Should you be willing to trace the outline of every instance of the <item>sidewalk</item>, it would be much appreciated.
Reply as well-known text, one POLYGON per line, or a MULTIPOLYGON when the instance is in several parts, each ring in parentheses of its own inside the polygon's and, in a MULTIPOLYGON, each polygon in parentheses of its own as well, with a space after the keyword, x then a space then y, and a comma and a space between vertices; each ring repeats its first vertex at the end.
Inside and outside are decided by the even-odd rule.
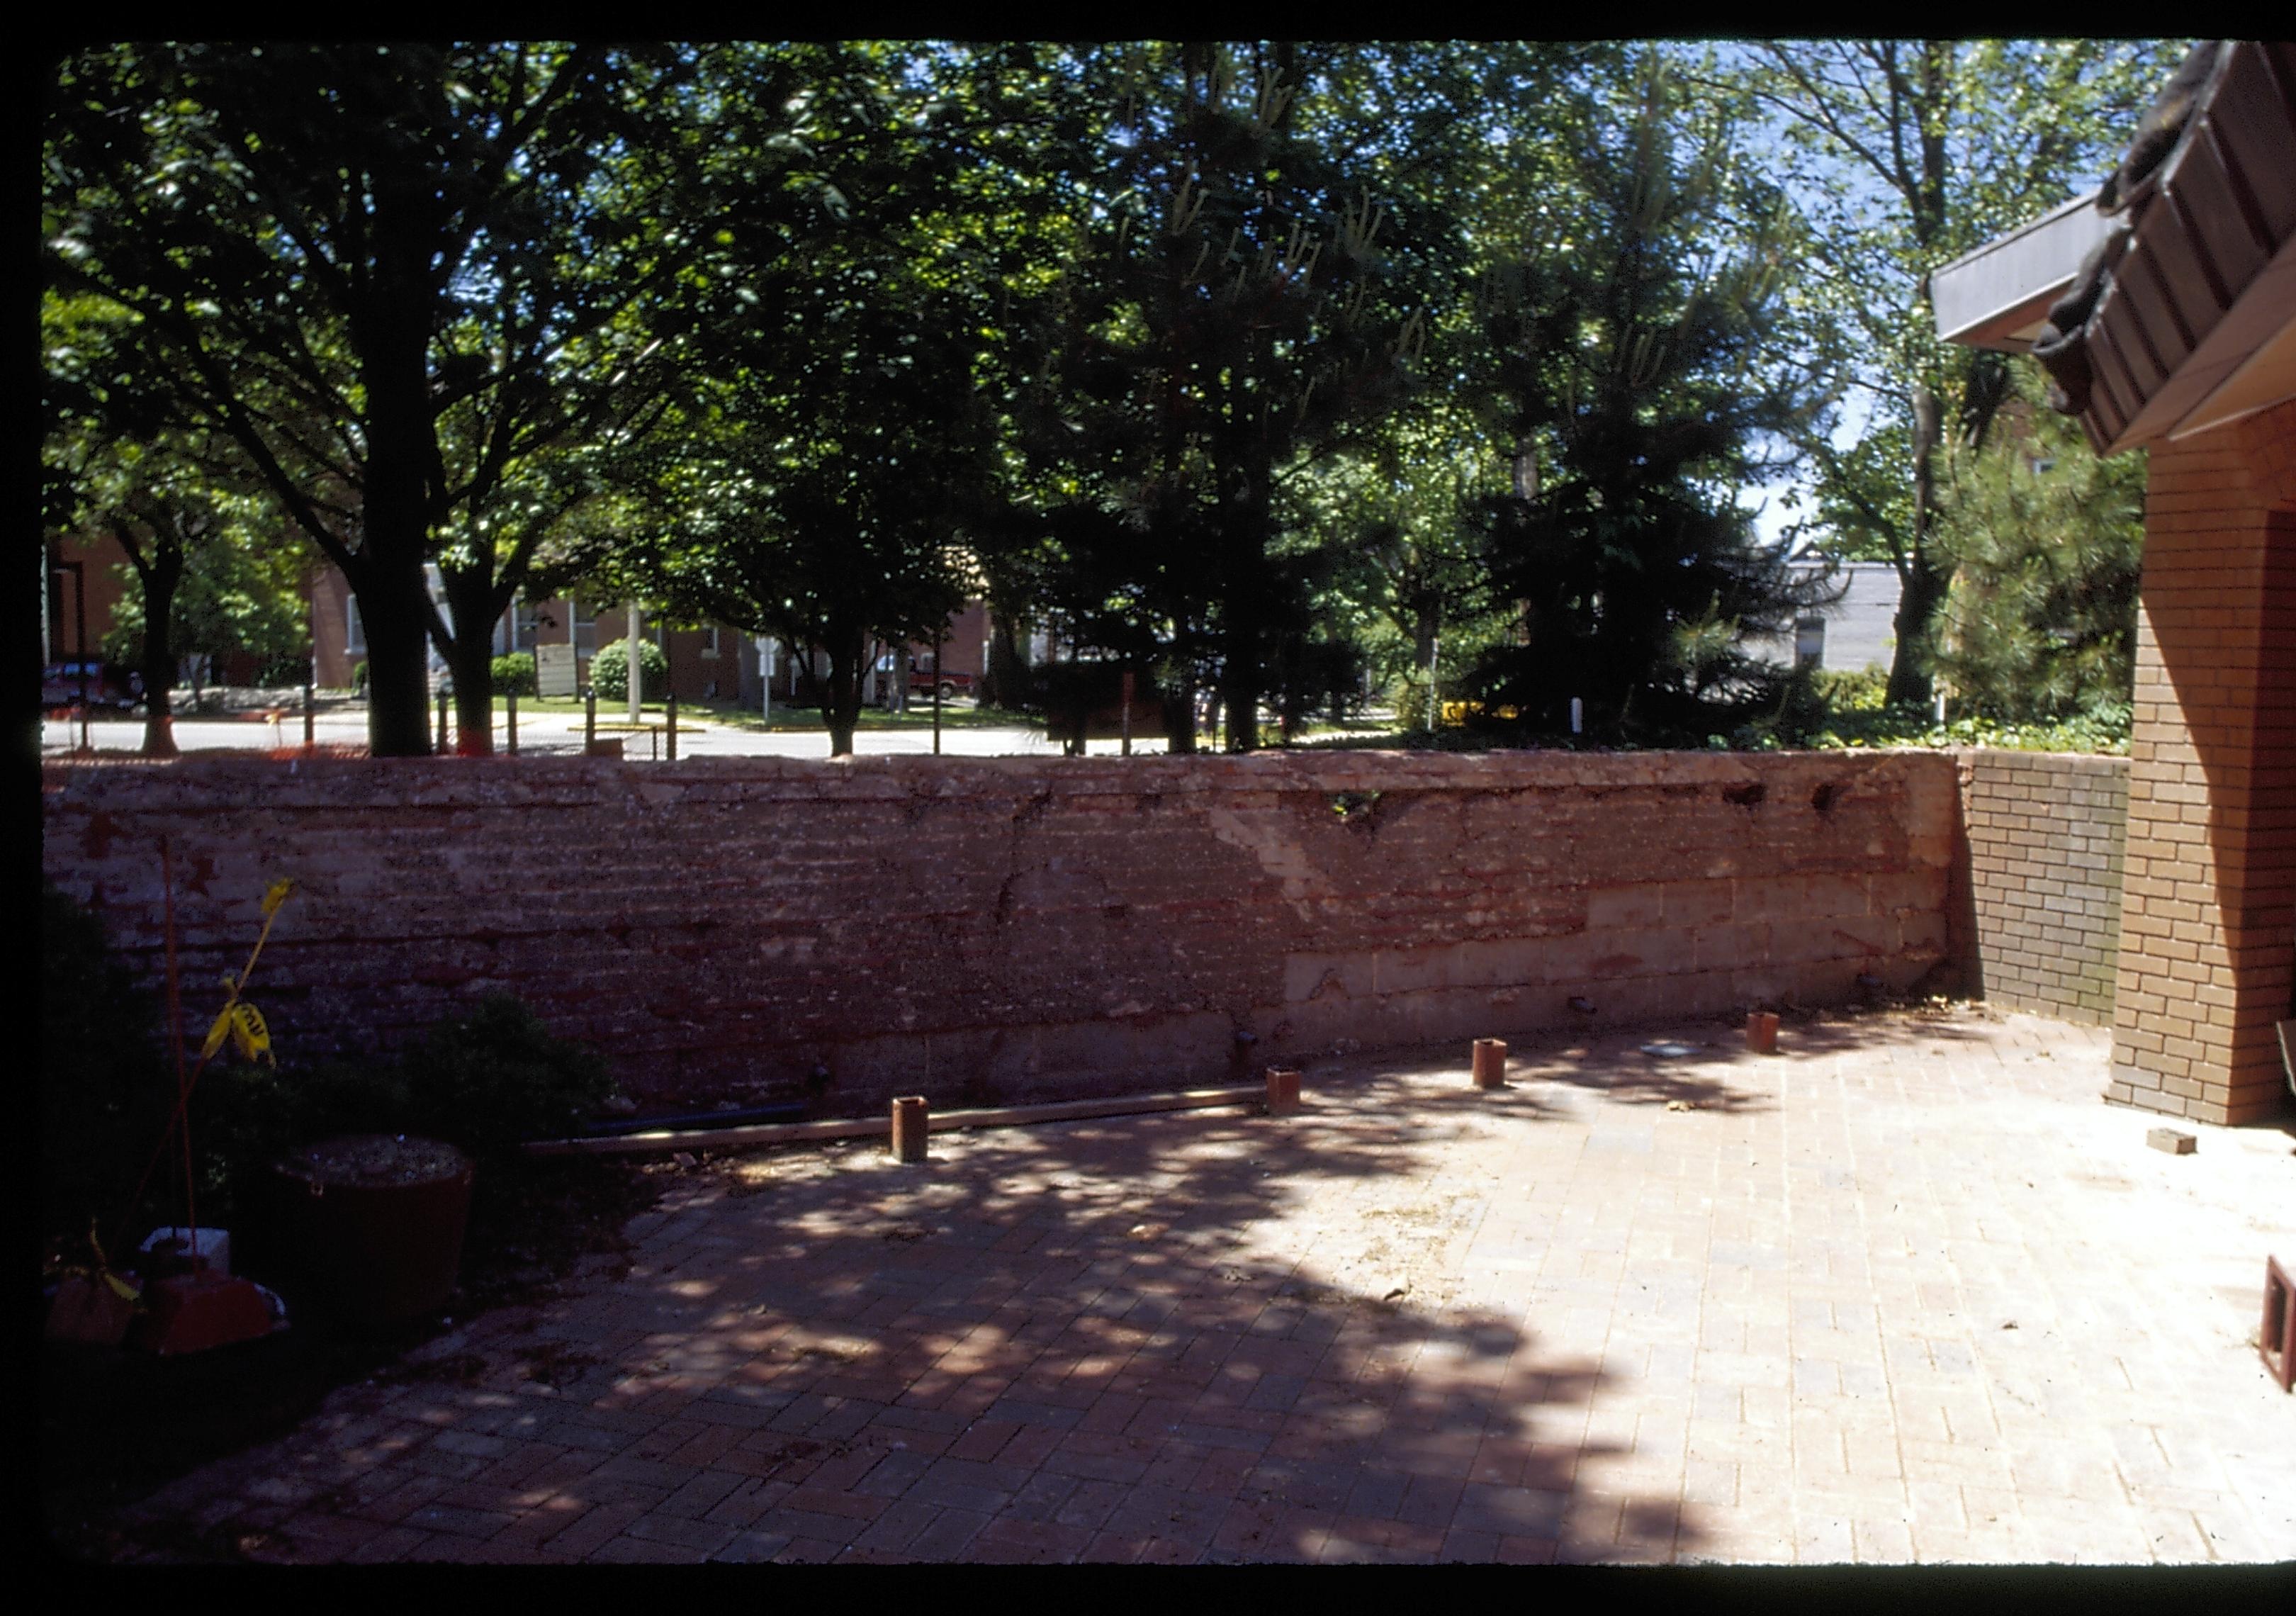
POLYGON ((2093 1030, 1961 1007, 1788 1028, 1776 1059, 1753 1057, 1714 1022, 1517 1050, 1506 1091, 1475 1094, 1459 1051, 1311 1067, 1303 1114, 1180 1113, 934 1137, 931 1163, 902 1169, 865 1146, 709 1161, 634 1226, 634 1261, 544 1306, 488 1316, 425 1348, 439 1382, 344 1390, 297 1433, 163 1489, 140 1513, 227 1527, 252 1557, 291 1561, 603 1560, 2029 1562, 2273 1561, 2296 1556, 2296 1402, 2272 1384, 2253 1345, 2266 1253, 2296 1254, 2296 1159, 2287 1130, 2189 1125, 2199 1151, 2179 1158, 2145 1148, 2156 1116, 2101 1104, 2108 1040, 2093 1030), (1640 1050, 1664 1035, 1693 1046, 1680 1059, 1640 1050))

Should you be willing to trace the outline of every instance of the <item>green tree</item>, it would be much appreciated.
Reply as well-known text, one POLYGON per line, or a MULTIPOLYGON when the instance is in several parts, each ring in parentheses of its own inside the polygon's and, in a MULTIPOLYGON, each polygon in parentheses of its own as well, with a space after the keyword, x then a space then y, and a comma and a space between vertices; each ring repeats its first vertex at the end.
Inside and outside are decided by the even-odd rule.
POLYGON ((1505 425, 1524 460, 1515 489, 1486 502, 1487 545, 1495 593, 1521 612, 1514 641, 1487 654, 1478 681, 1488 701, 1518 709, 1526 723, 1547 732, 1564 728, 1575 696, 1594 734, 1698 734, 1778 693, 1760 666, 1734 648, 1740 634, 1779 632, 1817 592, 1790 576, 1782 550, 1758 546, 1737 492, 1775 470, 1767 449, 1803 426, 1813 401, 1809 378, 1779 353, 1776 315, 1789 241, 1775 193, 1742 171, 1726 122, 1698 127, 1667 76, 1652 73, 1631 114, 1591 123, 1578 153, 1587 200, 1567 250, 1550 251, 1493 275, 1485 304, 1502 391, 1513 406, 1505 425))
MULTIPOLYGON (((972 111, 935 80, 947 60, 890 47, 816 45, 789 56, 755 53, 734 70, 726 118, 736 125, 760 107, 778 117, 792 100, 783 80, 801 74, 792 138, 833 182, 803 218, 750 196, 748 178, 733 173, 722 205, 727 276, 693 286, 671 316, 702 352, 676 405, 627 462, 640 521, 613 542, 617 574, 679 614, 709 617, 828 654, 817 685, 834 756, 850 753, 874 643, 931 637, 963 598, 970 520, 992 508, 999 454, 986 325, 994 317, 997 220, 966 190, 959 131, 972 111)), ((742 149, 773 137, 747 128, 735 140, 742 149)))
MULTIPOLYGON (((1425 327, 1411 294, 1424 288, 1398 268, 1450 222, 1429 215, 1399 218, 1397 198, 1373 190, 1369 168, 1332 136, 1334 88, 1368 76, 1361 48, 1276 44, 1133 47, 1098 54, 1092 65, 1116 103, 1104 125, 1112 172, 1106 201, 1078 224, 1077 247, 1037 324, 1043 381, 1023 420, 1023 442, 1062 497, 1051 515, 1066 574, 1052 587, 1079 638, 1132 657, 1148 646, 1184 688, 1213 676, 1234 751, 1258 745, 1258 707, 1287 639, 1300 644, 1300 583, 1316 570, 1289 564, 1282 541, 1280 481, 1301 459, 1332 452, 1403 399, 1425 327)), ((1176 749, 1192 744, 1192 726, 1172 732, 1176 749)))
POLYGON ((465 747, 488 744, 488 636, 548 524, 525 512, 503 546, 494 535, 502 505, 532 504, 518 474, 523 462, 629 414, 673 381, 684 357, 638 319, 647 298, 693 266, 708 238, 676 209, 695 146, 709 138, 694 53, 598 45, 110 45, 69 58, 52 84, 45 157, 46 266, 52 284, 131 313, 142 383, 183 418, 231 437, 292 522, 351 581, 369 639, 371 746, 378 756, 427 751, 425 636, 454 667, 465 747), (440 562, 452 620, 431 603, 423 566, 440 562))
POLYGON ((114 519, 109 528, 129 554, 128 574, 143 587, 117 603, 104 643, 106 656, 144 669, 147 700, 162 658, 171 684, 177 663, 187 657, 217 660, 238 653, 256 659, 260 680, 300 684, 307 676, 311 648, 308 550, 278 539, 268 502, 258 498, 218 499, 212 490, 194 490, 189 496, 149 501, 140 520, 132 510, 114 519), (165 604, 165 635, 152 635, 153 609, 164 594, 158 583, 171 568, 177 581, 165 604))
POLYGON ((229 439, 187 423, 138 387, 132 377, 135 349, 119 310, 90 298, 65 299, 50 291, 43 299, 43 460, 47 538, 111 537, 121 546, 131 590, 116 604, 109 625, 94 625, 107 657, 138 668, 145 688, 145 755, 174 756, 172 694, 180 658, 250 651, 268 661, 308 653, 307 549, 295 543, 266 542, 275 531, 276 515, 229 439))
POLYGON ((2045 407, 2042 379, 2030 367, 2019 367, 2014 399, 2004 410, 2004 425, 1980 450, 1957 449, 1946 456, 1949 494, 1937 528, 1937 543, 1953 567, 1953 584, 1936 623, 1935 664, 1966 713, 2011 722, 2053 719, 2126 707, 2130 698, 2144 527, 2145 457, 2140 453, 2101 460, 2092 454, 2077 423, 2045 407))
POLYGON ((1816 468, 1819 514, 1832 554, 1892 562, 1902 582, 1889 700, 1922 705, 1930 696, 1930 624, 1948 594, 1952 563, 1939 546, 1940 451, 1950 439, 1971 449, 1982 445, 2009 384, 2005 357, 1939 343, 1927 288, 1931 270, 2095 185, 2112 164, 2141 111, 2185 51, 2183 41, 1834 40, 1752 45, 1702 70, 1704 82, 1768 115, 1782 137, 1766 147, 1770 169, 1795 200, 1807 240, 1800 273, 1800 340, 1830 361, 1836 396, 1852 400, 1854 428, 1824 418, 1800 437, 1816 468), (1852 431, 1849 447, 1834 446, 1838 430, 1852 431))
POLYGON ((1472 519, 1488 500, 1509 490, 1513 441, 1480 422, 1456 395, 1398 414, 1364 450, 1304 467, 1285 487, 1294 530, 1313 534, 1336 564, 1316 600, 1319 616, 1351 640, 1380 685, 1398 701, 1398 718, 1414 727, 1432 727, 1447 667, 1455 683, 1511 626, 1505 611, 1493 610, 1489 576, 1472 519))

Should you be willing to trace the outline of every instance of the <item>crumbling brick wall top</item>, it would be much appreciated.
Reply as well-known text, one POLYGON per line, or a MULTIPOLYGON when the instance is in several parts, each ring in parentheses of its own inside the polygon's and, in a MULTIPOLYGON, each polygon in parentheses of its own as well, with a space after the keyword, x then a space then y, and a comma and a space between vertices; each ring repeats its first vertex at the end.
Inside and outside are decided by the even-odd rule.
POLYGON ((1182 759, 704 759, 659 767, 589 759, 305 759, 209 756, 144 769, 47 769, 45 864, 52 880, 102 911, 133 958, 157 971, 160 836, 173 845, 185 981, 211 980, 251 939, 264 883, 293 874, 303 889, 277 929, 255 993, 289 1052, 399 1044, 448 1006, 493 988, 518 992, 561 1029, 605 1047, 634 1092, 665 1103, 787 1097, 828 1069, 831 1104, 872 1104, 886 1092, 1006 1094, 1207 1079, 1325 1050, 1570 1024, 1577 997, 1611 1021, 1849 997, 1859 976, 1908 988, 1947 960, 1944 898, 1959 835, 1953 760, 1937 754, 1644 754, 1329 752, 1182 759))

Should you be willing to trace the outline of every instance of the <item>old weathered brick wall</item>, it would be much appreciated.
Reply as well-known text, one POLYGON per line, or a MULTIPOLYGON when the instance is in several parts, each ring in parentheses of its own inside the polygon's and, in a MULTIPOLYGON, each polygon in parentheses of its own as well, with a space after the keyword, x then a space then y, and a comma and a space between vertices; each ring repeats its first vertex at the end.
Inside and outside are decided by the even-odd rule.
POLYGON ((2128 792, 2128 760, 2122 758, 1979 750, 1959 754, 1978 981, 1989 1001, 2087 1024, 2110 1025, 2112 1021, 2128 792))
POLYGON ((939 1099, 1234 1079, 1321 1052, 1573 1024, 1572 997, 1592 1000, 1598 1023, 1708 1013, 1790 995, 1808 1004, 1850 997, 1862 973, 1906 989, 1946 959, 1948 867, 1958 844, 1950 757, 1357 753, 1181 759, 699 759, 660 767, 578 759, 271 759, 209 755, 163 767, 52 767, 45 775, 45 867, 59 885, 102 910, 145 972, 160 969, 160 837, 173 843, 184 970, 194 1020, 254 937, 264 882, 284 874, 303 883, 266 951, 254 993, 285 1049, 406 1038, 450 1005, 495 988, 518 992, 558 1029, 605 1047, 632 1089, 658 1103, 792 1096, 818 1063, 833 1072, 831 1104, 857 1106, 911 1090, 939 1099))

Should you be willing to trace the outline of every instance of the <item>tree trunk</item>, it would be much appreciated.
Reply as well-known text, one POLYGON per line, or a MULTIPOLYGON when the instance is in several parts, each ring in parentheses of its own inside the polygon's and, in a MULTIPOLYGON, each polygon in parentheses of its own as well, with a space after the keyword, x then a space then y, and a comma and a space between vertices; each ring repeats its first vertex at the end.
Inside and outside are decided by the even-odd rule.
POLYGON ((1192 683, 1183 677, 1175 688, 1167 692, 1162 701, 1163 721, 1168 753, 1172 755, 1194 755, 1198 749, 1196 693, 1192 683))
POLYGON ((1262 688, 1263 623, 1265 613, 1266 531, 1254 511, 1239 512, 1234 558, 1224 611, 1220 698, 1227 717, 1225 751, 1238 753, 1254 751, 1259 746, 1258 708, 1262 688))
POLYGON ((1914 565, 1902 574, 1900 603, 1892 620, 1897 644, 1884 700, 1890 704, 1926 707, 1934 697, 1927 635, 1949 591, 1951 578, 1927 566, 1925 558, 1916 555, 1914 565))
POLYGON ((142 596, 144 628, 140 669, 144 685, 146 716, 143 755, 172 758, 179 753, 172 736, 171 692, 176 679, 176 660, 172 651, 171 612, 185 566, 184 515, 179 510, 145 519, 154 538, 148 554, 127 521, 113 521, 112 533, 136 575, 142 596))
POLYGON ((832 628, 827 636, 830 670, 821 695, 822 710, 831 734, 832 757, 851 756, 854 750, 854 737, 862 705, 864 682, 869 669, 865 637, 857 630, 841 632, 832 628))
POLYGON ((1915 383, 1913 398, 1913 442, 1914 505, 1910 545, 1898 564, 1901 584, 1900 602, 1893 620, 1896 643, 1884 701, 1892 705, 1926 706, 1932 691, 1927 631, 1948 589, 1951 576, 1934 568, 1928 541, 1934 519, 1934 455, 1939 443, 1941 419, 1939 400, 1926 384, 1915 383))
POLYGON ((172 735, 172 693, 176 671, 170 629, 172 608, 184 569, 182 548, 162 534, 148 565, 136 567, 144 593, 144 639, 142 665, 146 708, 145 733, 142 751, 146 757, 175 757, 179 752, 172 735))
POLYGON ((990 642, 980 701, 981 705, 1013 710, 1024 710, 1028 702, 1026 664, 1019 646, 1014 619, 1000 612, 992 617, 990 642))
POLYGON ((1422 712, 1408 717, 1423 719, 1424 728, 1431 733, 1437 728, 1439 713, 1439 632, 1441 621, 1439 609, 1422 603, 1413 615, 1414 672, 1423 671, 1429 691, 1422 712))
POLYGON ((445 653, 452 677, 456 724, 455 753, 462 756, 492 755, 492 642, 494 592, 486 570, 441 568, 453 632, 445 653))
POLYGON ((422 606, 427 592, 419 551, 391 558, 392 565, 378 555, 367 569, 368 587, 359 592, 360 612, 367 643, 367 698, 371 755, 377 757, 427 756, 432 751, 428 665, 429 628, 422 606))
POLYGON ((432 751, 427 653, 430 608, 423 566, 431 528, 436 427, 430 398, 428 355, 433 305, 429 245, 414 223, 426 205, 419 199, 379 193, 376 204, 377 270, 352 312, 352 332, 367 401, 367 456, 357 571, 351 579, 367 635, 370 751, 374 757, 425 756, 432 751))

